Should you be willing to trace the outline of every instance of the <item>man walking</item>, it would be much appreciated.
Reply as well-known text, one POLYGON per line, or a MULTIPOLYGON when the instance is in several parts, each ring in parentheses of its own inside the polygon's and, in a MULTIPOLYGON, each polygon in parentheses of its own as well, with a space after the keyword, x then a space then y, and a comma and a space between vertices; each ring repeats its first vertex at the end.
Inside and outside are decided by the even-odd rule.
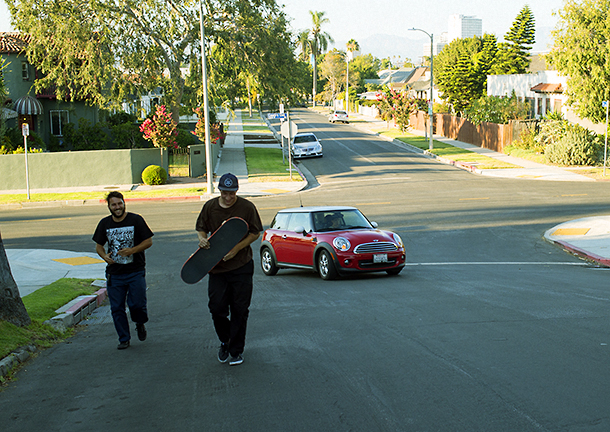
POLYGON ((125 304, 129 306, 132 321, 136 322, 136 329, 139 340, 144 341, 147 336, 145 324, 148 320, 146 292, 145 269, 145 250, 152 246, 152 239, 153 233, 140 215, 126 212, 123 195, 119 192, 115 191, 109 193, 106 199, 111 215, 104 218, 99 222, 92 239, 96 242, 96 253, 109 264, 106 268, 107 292, 109 298, 113 320, 119 339, 118 350, 129 348, 131 339, 125 304), (103 248, 108 242, 108 250, 103 248))
POLYGON ((219 184, 220 196, 205 203, 197 219, 196 228, 201 248, 209 248, 208 235, 214 232, 229 218, 240 217, 248 223, 249 230, 245 237, 210 271, 208 287, 209 301, 208 306, 211 313, 215 329, 221 343, 218 354, 218 360, 223 363, 229 361, 229 365, 238 365, 242 363, 247 323, 253 288, 253 276, 254 268, 251 244, 259 237, 262 227, 260 217, 254 204, 243 198, 236 196, 238 188, 238 180, 234 174, 226 173, 220 179, 219 184))

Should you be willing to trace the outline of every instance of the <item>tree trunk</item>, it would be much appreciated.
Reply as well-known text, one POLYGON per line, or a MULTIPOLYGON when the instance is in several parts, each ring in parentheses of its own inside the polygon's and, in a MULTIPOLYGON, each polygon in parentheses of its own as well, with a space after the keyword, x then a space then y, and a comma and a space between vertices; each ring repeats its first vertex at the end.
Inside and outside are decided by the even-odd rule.
POLYGON ((313 68, 313 86, 312 91, 313 107, 317 106, 316 105, 316 102, 315 97, 316 99, 317 83, 317 56, 313 55, 313 63, 314 61, 313 68))
POLYGON ((12 275, 0 233, 0 319, 21 327, 29 325, 31 320, 24 305, 20 296, 18 287, 12 275))

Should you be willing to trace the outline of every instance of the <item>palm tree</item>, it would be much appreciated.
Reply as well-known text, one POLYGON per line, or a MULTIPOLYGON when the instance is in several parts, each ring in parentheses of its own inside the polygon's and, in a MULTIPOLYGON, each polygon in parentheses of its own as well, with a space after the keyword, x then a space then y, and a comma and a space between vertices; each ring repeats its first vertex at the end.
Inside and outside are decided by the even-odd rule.
POLYGON ((297 45, 300 51, 299 58, 303 61, 307 61, 309 56, 311 53, 311 44, 309 38, 309 30, 303 30, 298 34, 297 41, 297 45))
POLYGON ((334 43, 333 38, 328 33, 323 32, 321 28, 323 24, 329 23, 329 19, 325 17, 325 12, 317 12, 309 11, 312 18, 312 22, 313 26, 310 32, 311 37, 310 37, 309 41, 311 52, 313 56, 313 106, 315 107, 316 100, 315 102, 317 83, 317 60, 318 56, 327 50, 329 43, 334 43))

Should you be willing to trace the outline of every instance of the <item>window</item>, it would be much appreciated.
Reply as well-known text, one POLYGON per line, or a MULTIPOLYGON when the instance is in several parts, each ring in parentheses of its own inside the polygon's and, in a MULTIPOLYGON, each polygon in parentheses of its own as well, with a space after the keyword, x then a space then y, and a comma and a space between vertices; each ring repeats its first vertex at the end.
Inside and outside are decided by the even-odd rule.
POLYGON ((24 62, 21 63, 22 69, 22 79, 25 81, 29 81, 30 79, 30 68, 28 63, 24 61, 24 62))
POLYGON ((286 230, 288 227, 288 222, 290 217, 290 213, 278 213, 275 218, 271 225, 271 229, 286 230))
POLYGON ((69 121, 68 111, 64 110, 50 110, 51 130, 51 134, 55 136, 63 136, 64 131, 64 127, 69 121))
POLYGON ((293 231, 299 226, 304 228, 306 232, 311 232, 311 221, 309 213, 305 213, 297 212, 298 213, 293 213, 288 226, 288 230, 293 231))

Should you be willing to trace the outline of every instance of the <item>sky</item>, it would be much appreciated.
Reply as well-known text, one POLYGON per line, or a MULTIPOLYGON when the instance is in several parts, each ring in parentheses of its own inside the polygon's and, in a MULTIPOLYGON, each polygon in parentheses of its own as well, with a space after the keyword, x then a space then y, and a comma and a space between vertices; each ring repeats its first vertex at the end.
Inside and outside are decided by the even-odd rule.
MULTIPOLYGON (((296 31, 311 28, 311 17, 308 11, 325 12, 329 22, 323 28, 336 42, 337 48, 344 49, 345 42, 353 38, 357 41, 379 34, 389 35, 416 40, 429 38, 421 32, 408 31, 409 28, 419 28, 433 34, 435 39, 442 33, 447 31, 449 15, 458 14, 482 18, 483 33, 493 33, 500 39, 510 28, 517 15, 528 2, 504 0, 428 0, 422 1, 384 0, 277 0, 278 5, 284 5, 284 9, 291 21, 292 29, 296 31)), ((554 28, 558 18, 552 14, 562 8, 564 0, 529 0, 529 6, 533 13, 537 28, 554 28)), ((12 31, 9 14, 4 0, 0 0, 0 31, 12 31)), ((400 47, 396 47, 399 55, 400 47)))

